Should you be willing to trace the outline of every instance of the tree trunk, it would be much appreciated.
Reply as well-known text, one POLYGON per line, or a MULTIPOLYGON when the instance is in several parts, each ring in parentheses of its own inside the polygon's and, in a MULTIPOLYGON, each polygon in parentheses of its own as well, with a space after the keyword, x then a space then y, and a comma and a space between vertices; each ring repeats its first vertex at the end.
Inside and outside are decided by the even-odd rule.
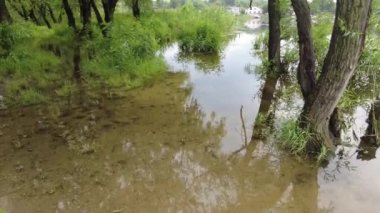
POLYGON ((54 12, 50 4, 46 3, 45 5, 47 8, 49 12, 51 18, 54 23, 57 23, 57 19, 54 14, 54 12))
POLYGON ((99 11, 95 2, 95 0, 90 0, 91 6, 94 12, 99 26, 101 26, 102 29, 103 24, 103 20, 101 15, 99 11))
POLYGON ((63 5, 65 12, 67 16, 68 21, 68 25, 71 27, 75 30, 77 29, 76 24, 75 18, 73 14, 72 10, 68 2, 68 0, 62 0, 63 5))
POLYGON ((139 0, 132 0, 132 9, 133 15, 135 18, 139 18, 140 17, 140 13, 139 0))
POLYGON ((91 14, 91 7, 90 0, 79 0, 80 9, 80 13, 82 21, 83 27, 83 32, 88 33, 90 29, 89 29, 91 14))
POLYGON ((47 18, 46 13, 46 9, 45 5, 42 4, 39 6, 39 10, 44 22, 45 22, 46 25, 50 30, 52 27, 48 19, 47 18))
POLYGON ((39 20, 35 14, 34 10, 32 7, 29 11, 29 16, 32 21, 37 25, 42 25, 39 20))
POLYGON ((315 57, 313 44, 311 34, 311 20, 310 9, 307 0, 291 0, 292 5, 296 16, 299 41, 299 62, 297 74, 297 78, 300 85, 301 89, 305 102, 307 102, 309 95, 314 89, 316 84, 315 69, 315 57))
MULTIPOLYGON (((280 26, 281 12, 279 9, 279 0, 268 0, 269 27, 268 53, 268 57, 269 65, 267 72, 266 79, 264 85, 262 89, 262 95, 260 104, 257 119, 262 119, 263 116, 267 117, 274 95, 276 88, 277 83, 282 71, 281 66, 281 56, 280 51, 281 33, 280 26)), ((255 122, 254 131, 252 137, 256 138, 260 138, 262 135, 262 129, 261 122, 255 122)))
POLYGON ((104 10, 105 18, 106 23, 108 23, 112 21, 113 20, 113 16, 118 0, 102 0, 103 10, 104 10))
POLYGON ((268 57, 269 65, 267 73, 266 78, 262 92, 262 99, 259 110, 259 113, 265 115, 269 110, 269 106, 272 101, 276 86, 281 73, 281 65, 280 44, 281 40, 280 21, 279 0, 268 0, 269 27, 268 53, 268 57))
POLYGON ((322 72, 315 89, 310 95, 305 105, 303 115, 308 123, 311 131, 315 134, 314 139, 308 143, 308 148, 310 152, 318 151, 322 143, 331 150, 335 150, 334 141, 335 138, 329 129, 329 124, 330 118, 340 99, 346 87, 356 68, 359 57, 364 47, 365 37, 370 12, 371 0, 337 0, 335 20, 329 49, 323 65, 322 72))
POLYGON ((5 0, 0 0, 0 23, 11 23, 12 21, 12 19, 6 6, 6 4, 5 0))
POLYGON ((79 84, 81 81, 81 68, 80 70, 81 55, 80 38, 77 36, 76 40, 74 44, 73 60, 74 68, 73 73, 73 77, 79 84))

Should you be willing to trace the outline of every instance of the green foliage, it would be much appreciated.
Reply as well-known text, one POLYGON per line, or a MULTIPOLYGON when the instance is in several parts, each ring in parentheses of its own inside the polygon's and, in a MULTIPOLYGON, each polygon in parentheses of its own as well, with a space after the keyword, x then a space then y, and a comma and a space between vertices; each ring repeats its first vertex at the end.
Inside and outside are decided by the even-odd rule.
POLYGON ((180 47, 182 51, 189 52, 201 52, 206 53, 213 52, 215 53, 220 51, 224 42, 228 39, 227 32, 231 29, 233 22, 233 17, 229 14, 222 8, 218 7, 214 7, 201 11, 195 10, 193 6, 188 4, 181 9, 182 14, 184 14, 187 19, 182 21, 185 23, 181 26, 187 26, 183 28, 178 38, 180 47))
MULTIPOLYGON (((70 104, 70 97, 77 92, 76 86, 73 80, 73 66, 74 50, 80 49, 80 76, 87 87, 93 89, 132 88, 141 86, 155 78, 167 69, 166 65, 161 57, 157 55, 158 49, 178 39, 181 44, 189 43, 187 51, 213 52, 219 51, 233 23, 233 18, 221 8, 212 8, 199 11, 192 6, 188 5, 180 9, 154 12, 145 9, 144 15, 138 21, 127 13, 115 13, 113 22, 105 26, 107 36, 103 35, 104 31, 95 24, 88 27, 90 34, 84 36, 76 32, 65 23, 55 23, 50 30, 43 26, 39 26, 34 23, 17 20, 11 25, 0 25, 0 78, 4 79, 5 91, 5 99, 7 104, 32 105, 66 97, 70 104), (224 23, 223 27, 219 27, 218 23, 224 23)), ((73 3, 74 16, 79 20, 77 8, 73 3)), ((92 23, 96 23, 94 19, 92 23)))
MULTIPOLYGON (((297 157, 305 157, 307 153, 306 147, 308 142, 314 137, 316 136, 307 130, 309 128, 301 128, 298 121, 294 120, 286 120, 281 126, 280 132, 277 136, 278 140, 280 141, 280 145, 285 149, 289 150, 291 154, 295 155, 297 157)), ((326 146, 322 145, 320 149, 319 148, 319 153, 315 156, 315 160, 320 164, 327 159, 329 155, 329 151, 326 146)))
POLYGON ((33 89, 27 89, 29 90, 24 90, 20 92, 20 96, 15 100, 20 104, 26 106, 30 105, 34 105, 38 104, 45 103, 48 101, 47 97, 43 95, 39 92, 33 89))
POLYGON ((316 14, 322 12, 327 12, 333 14, 335 12, 335 8, 336 6, 333 0, 313 0, 310 4, 311 13, 314 14, 316 14))
POLYGON ((280 141, 281 146, 288 150, 293 154, 297 156, 301 156, 306 154, 306 147, 307 143, 312 137, 312 135, 307 131, 299 127, 299 123, 297 121, 293 120, 288 120, 282 124, 278 138, 280 141))
POLYGON ((90 60, 85 62, 85 73, 88 78, 93 78, 93 82, 104 83, 110 87, 121 87, 125 86, 128 88, 139 86, 144 82, 155 76, 159 73, 165 70, 166 66, 161 59, 154 56, 160 46, 157 42, 168 40, 167 38, 170 37, 166 31, 158 27, 151 27, 153 23, 160 23, 161 27, 166 25, 161 20, 143 21, 142 22, 132 19, 125 21, 128 17, 120 16, 116 18, 114 25, 110 29, 106 38, 100 36, 91 41, 89 45, 89 49, 96 50, 96 55, 90 60))
POLYGON ((52 84, 51 83, 60 79, 56 72, 59 70, 60 59, 50 52, 44 42, 52 35, 52 32, 43 27, 36 26, 30 23, 22 22, 6 26, 0 26, 0 34, 2 35, 0 39, 1 48, 0 65, 0 77, 7 80, 5 87, 6 89, 5 94, 9 101, 24 105, 30 105, 44 102, 47 100, 41 91, 52 84))

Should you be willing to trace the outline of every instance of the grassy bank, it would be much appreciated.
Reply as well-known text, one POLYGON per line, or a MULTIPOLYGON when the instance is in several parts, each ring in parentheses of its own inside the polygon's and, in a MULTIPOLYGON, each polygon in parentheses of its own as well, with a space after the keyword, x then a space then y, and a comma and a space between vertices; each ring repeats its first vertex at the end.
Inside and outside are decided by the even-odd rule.
POLYGON ((11 25, 0 25, 0 87, 0 91, 4 90, 3 94, 7 105, 34 105, 68 97, 77 91, 76 83, 80 80, 81 86, 95 90, 105 90, 113 88, 129 89, 138 87, 150 82, 167 70, 165 62, 156 54, 159 49, 172 42, 178 41, 183 51, 208 53, 220 51, 232 27, 234 19, 221 8, 214 7, 199 11, 189 4, 181 8, 147 13, 137 19, 126 13, 115 14, 115 18, 112 24, 107 25, 107 36, 103 35, 101 29, 92 21, 90 36, 78 39, 75 32, 64 23, 54 25, 52 29, 16 19, 11 25), (80 79, 74 79, 74 57, 80 58, 80 79), (222 27, 218 23, 224 23, 222 27))

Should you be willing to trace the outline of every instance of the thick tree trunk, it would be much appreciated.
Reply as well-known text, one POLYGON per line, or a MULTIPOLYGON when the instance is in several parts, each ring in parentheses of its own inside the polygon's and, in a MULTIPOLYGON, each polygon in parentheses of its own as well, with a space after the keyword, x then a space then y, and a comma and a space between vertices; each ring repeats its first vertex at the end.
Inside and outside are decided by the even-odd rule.
POLYGON ((275 77, 280 75, 281 67, 280 43, 281 39, 280 23, 280 19, 279 0, 268 0, 268 4, 269 24, 269 33, 268 50, 269 70, 268 76, 272 76, 275 77))
POLYGON ((357 66, 358 60, 364 46, 365 36, 370 12, 371 0, 338 0, 336 10, 335 21, 329 49, 323 65, 322 72, 315 89, 310 95, 308 100, 305 104, 303 115, 308 123, 311 130, 315 135, 314 140, 309 142, 308 149, 312 152, 318 150, 322 143, 331 150, 335 150, 334 136, 329 129, 329 124, 330 118, 340 99, 347 85, 357 66))
POLYGON ((7 8, 5 0, 0 0, 0 23, 11 23, 12 21, 12 19, 7 8))
POLYGON ((313 44, 311 34, 311 20, 310 9, 307 0, 291 0, 292 5, 296 16, 299 41, 299 62, 297 74, 297 78, 300 85, 301 89, 305 102, 307 102, 309 95, 314 89, 316 84, 315 69, 315 56, 313 44))

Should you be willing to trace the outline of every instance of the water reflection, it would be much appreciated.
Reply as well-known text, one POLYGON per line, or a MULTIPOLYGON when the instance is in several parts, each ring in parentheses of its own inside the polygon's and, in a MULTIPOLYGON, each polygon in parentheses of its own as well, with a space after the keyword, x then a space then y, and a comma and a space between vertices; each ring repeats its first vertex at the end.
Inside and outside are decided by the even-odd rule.
POLYGON ((277 93, 273 79, 266 79, 261 97, 259 94, 261 82, 256 74, 247 74, 244 70, 247 64, 259 64, 261 60, 250 52, 251 45, 256 36, 242 31, 225 49, 218 60, 189 58, 178 61, 178 49, 175 44, 162 53, 174 72, 148 87, 125 92, 122 98, 110 100, 106 97, 78 106, 73 106, 69 112, 54 119, 50 118, 49 110, 42 107, 24 109, 20 111, 10 111, 1 115, 0 135, 0 208, 10 212, 202 212, 368 212, 377 208, 380 187, 378 179, 380 172, 377 161, 355 161, 356 148, 347 150, 342 158, 332 159, 326 168, 317 169, 311 162, 300 162, 278 149, 272 136, 275 129, 269 129, 269 133, 254 137, 258 128, 257 112, 269 115, 270 120, 289 114, 288 98, 277 93), (205 65, 212 70, 220 68, 218 75, 200 70, 196 60, 211 60, 210 65, 205 65), (245 138, 242 129, 246 129, 245 138))
POLYGON ((221 57, 220 54, 207 54, 209 55, 195 54, 197 53, 191 54, 179 52, 176 60, 182 63, 189 63, 194 62, 195 67, 196 69, 205 73, 217 73, 222 71, 221 57))
POLYGON ((380 98, 378 97, 371 106, 367 120, 368 125, 364 136, 361 137, 361 141, 360 142, 358 151, 357 158, 363 160, 370 160, 376 158, 376 152, 380 144, 378 140, 380 135, 380 129, 378 125, 379 125, 380 121, 380 98))

